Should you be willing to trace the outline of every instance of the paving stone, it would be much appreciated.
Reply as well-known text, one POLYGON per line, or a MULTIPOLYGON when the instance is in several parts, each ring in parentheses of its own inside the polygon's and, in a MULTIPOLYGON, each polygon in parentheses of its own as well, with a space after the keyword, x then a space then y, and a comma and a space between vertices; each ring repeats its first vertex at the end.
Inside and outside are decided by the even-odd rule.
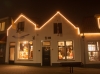
MULTIPOLYGON (((0 65, 0 74, 70 74, 70 68, 68 67, 42 67, 28 66, 14 65, 0 65)), ((72 74, 100 74, 100 69, 92 68, 81 68, 75 67, 74 69, 74 73, 72 74)))

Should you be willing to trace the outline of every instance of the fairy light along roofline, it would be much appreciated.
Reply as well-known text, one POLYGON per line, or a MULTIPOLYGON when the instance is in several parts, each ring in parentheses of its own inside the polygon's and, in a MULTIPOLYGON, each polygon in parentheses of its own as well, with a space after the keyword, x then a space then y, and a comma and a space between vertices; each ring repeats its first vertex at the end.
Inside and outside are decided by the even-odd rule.
MULTIPOLYGON (((15 24, 22 16, 24 18, 35 26, 35 30, 37 30, 36 24, 33 22, 23 14, 21 13, 18 17, 14 22, 15 24)), ((7 35, 8 37, 8 33, 10 29, 12 26, 12 24, 8 27, 7 31, 7 35)))
MULTIPOLYGON (((35 30, 40 30, 47 24, 57 15, 59 14, 61 16, 72 26, 76 29, 78 30, 78 34, 80 34, 80 30, 79 27, 77 27, 73 24, 66 18, 65 19, 65 15, 64 17, 58 10, 56 14, 55 14, 46 22, 39 28, 37 28, 35 23, 30 20, 30 19, 25 16, 26 15, 20 14, 19 17, 13 22, 15 23, 22 17, 24 17, 26 19, 35 26, 35 30)), ((12 24, 7 30, 7 35, 8 37, 8 32, 9 30, 12 26, 12 24)))
MULTIPOLYGON (((99 35, 100 37, 100 33, 84 33, 85 36, 92 36, 90 35, 94 36, 99 35)), ((83 33, 81 33, 80 36, 83 36, 83 33)))
POLYGON ((55 16, 59 14, 60 15, 70 24, 76 29, 78 28, 74 26, 76 25, 72 24, 67 18, 65 18, 58 10, 57 13, 52 16, 49 20, 42 25, 39 29, 41 29, 52 20, 55 16))
POLYGON ((64 17, 58 10, 57 13, 53 15, 50 19, 41 26, 38 30, 40 30, 47 24, 57 15, 59 14, 62 18, 63 17, 70 25, 71 23, 71 27, 72 26, 76 29, 78 30, 78 34, 80 34, 80 30, 79 27, 77 27, 73 24, 66 18, 65 19, 65 15, 64 17))

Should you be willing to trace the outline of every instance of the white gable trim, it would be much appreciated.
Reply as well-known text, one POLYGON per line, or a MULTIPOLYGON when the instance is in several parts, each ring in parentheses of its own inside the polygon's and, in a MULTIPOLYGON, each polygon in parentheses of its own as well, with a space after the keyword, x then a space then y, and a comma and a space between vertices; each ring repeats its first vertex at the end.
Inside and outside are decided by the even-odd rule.
MULTIPOLYGON (((29 22, 35 26, 35 31, 37 29, 36 26, 37 25, 33 22, 23 14, 20 14, 16 20, 13 22, 16 23, 22 16, 24 18, 29 22)), ((7 30, 7 35, 8 37, 8 33, 12 26, 12 23, 9 28, 7 30)))
MULTIPOLYGON (((26 15, 20 14, 19 17, 13 22, 16 23, 22 16, 24 18, 35 26, 35 30, 40 30, 52 20, 53 20, 53 17, 54 19, 56 15, 60 15, 62 17, 72 26, 76 29, 78 30, 78 34, 80 34, 80 30, 79 27, 77 27, 73 24, 66 18, 65 18, 58 10, 56 14, 55 14, 46 22, 39 28, 36 28, 36 24, 30 20, 30 19, 25 16, 26 15)), ((7 37, 8 35, 9 29, 13 26, 11 25, 7 30, 7 37)))
POLYGON ((54 20, 52 19, 56 17, 55 16, 59 15, 65 19, 68 23, 76 29, 78 30, 78 34, 80 34, 80 32, 79 27, 77 27, 73 24, 66 18, 58 11, 57 12, 57 13, 52 16, 47 22, 42 25, 39 29, 40 30, 51 21, 54 20))

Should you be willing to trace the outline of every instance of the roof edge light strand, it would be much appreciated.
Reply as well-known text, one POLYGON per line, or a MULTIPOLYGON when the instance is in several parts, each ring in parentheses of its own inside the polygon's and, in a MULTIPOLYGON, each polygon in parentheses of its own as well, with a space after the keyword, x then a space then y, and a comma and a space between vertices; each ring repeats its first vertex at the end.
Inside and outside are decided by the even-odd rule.
MULTIPOLYGON (((25 17, 24 18, 35 26, 35 30, 37 30, 36 26, 37 25, 25 16, 22 14, 18 15, 20 16, 13 22, 16 23, 21 17, 25 17)), ((9 28, 7 30, 7 37, 8 35, 9 30, 12 26, 12 23, 9 28)))

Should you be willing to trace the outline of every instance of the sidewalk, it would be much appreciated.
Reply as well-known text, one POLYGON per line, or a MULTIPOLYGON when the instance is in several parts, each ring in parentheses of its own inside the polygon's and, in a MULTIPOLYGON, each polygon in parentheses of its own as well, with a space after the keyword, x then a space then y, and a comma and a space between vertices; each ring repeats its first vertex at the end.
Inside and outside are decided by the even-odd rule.
MULTIPOLYGON (((70 72, 69 69, 70 71, 69 67, 40 67, 28 66, 14 65, 0 65, 0 74, 70 74, 70 72)), ((100 69, 92 68, 74 68, 74 73, 72 74, 100 74, 100 69)))

